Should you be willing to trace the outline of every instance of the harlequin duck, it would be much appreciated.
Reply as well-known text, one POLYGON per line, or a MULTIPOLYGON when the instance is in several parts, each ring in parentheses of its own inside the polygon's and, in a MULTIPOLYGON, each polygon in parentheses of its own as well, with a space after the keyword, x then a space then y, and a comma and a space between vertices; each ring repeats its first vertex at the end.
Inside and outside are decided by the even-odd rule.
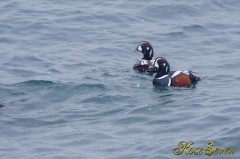
POLYGON ((133 70, 143 72, 156 72, 156 70, 153 66, 154 60, 152 59, 154 55, 154 51, 150 43, 146 41, 142 41, 142 43, 141 41, 136 49, 138 51, 142 53, 143 54, 143 58, 139 60, 135 65, 134 63, 133 70))
POLYGON ((191 71, 170 71, 170 66, 168 62, 165 58, 161 57, 158 57, 154 62, 154 66, 157 70, 157 73, 154 79, 153 80, 153 84, 164 86, 183 87, 188 87, 200 80, 200 78, 195 76, 191 71))

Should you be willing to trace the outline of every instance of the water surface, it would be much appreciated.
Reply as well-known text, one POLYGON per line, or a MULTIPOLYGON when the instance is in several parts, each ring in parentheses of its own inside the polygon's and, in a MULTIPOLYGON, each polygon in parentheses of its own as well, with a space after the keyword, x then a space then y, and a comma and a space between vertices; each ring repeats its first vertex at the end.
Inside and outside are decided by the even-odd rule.
POLYGON ((236 147, 236 153, 231 156, 210 156, 219 159, 231 158, 236 159, 240 157, 239 98, 239 82, 240 78, 239 69, 240 2, 236 0, 228 1, 224 0, 176 1, 178 0, 160 1, 155 0, 147 1, 106 1, 102 2, 94 0, 86 1, 39 0, 35 1, 25 0, 9 0, 0 3, 0 74, 0 101, 5 107, 0 108, 0 157, 6 159, 20 158, 27 159, 37 158, 66 159, 94 158, 105 159, 154 159, 207 158, 205 155, 198 156, 174 155, 172 151, 179 141, 195 140, 195 146, 204 147, 210 141, 216 141, 216 147, 236 147), (154 47, 155 57, 162 56, 167 58, 173 70, 182 69, 193 70, 204 79, 192 88, 157 88, 152 85, 153 76, 135 73, 131 67, 142 56, 137 52, 133 51, 141 40, 150 41, 154 47))

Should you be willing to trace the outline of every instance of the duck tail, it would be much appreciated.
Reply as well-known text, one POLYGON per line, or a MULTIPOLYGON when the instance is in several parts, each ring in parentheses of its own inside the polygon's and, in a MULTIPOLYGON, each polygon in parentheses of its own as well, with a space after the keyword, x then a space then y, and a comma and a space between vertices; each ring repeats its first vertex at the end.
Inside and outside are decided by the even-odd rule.
POLYGON ((197 72, 193 72, 191 71, 189 75, 190 79, 191 79, 192 83, 194 83, 201 80, 201 78, 194 75, 195 74, 192 74, 197 72))

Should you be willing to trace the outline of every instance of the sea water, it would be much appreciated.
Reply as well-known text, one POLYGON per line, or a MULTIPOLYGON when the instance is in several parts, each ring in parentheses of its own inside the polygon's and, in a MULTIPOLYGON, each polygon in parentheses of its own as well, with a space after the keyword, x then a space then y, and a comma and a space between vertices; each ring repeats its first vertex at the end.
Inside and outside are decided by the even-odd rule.
POLYGON ((139 0, 104 1, 94 0, 85 1, 81 0, 72 0, 68 1, 58 0, 9 0, 0 2, 0 104, 4 105, 0 110, 0 159, 7 159, 123 159, 152 159, 209 158, 207 154, 196 155, 174 154, 173 150, 180 141, 195 141, 193 147, 199 147, 206 148, 208 142, 215 141, 215 147, 235 147, 234 155, 213 155, 209 157, 223 159, 229 158, 236 159, 240 158, 240 100, 239 96, 240 78, 239 70, 240 66, 240 0, 203 0, 195 1, 181 0, 151 0, 147 1, 139 0), (142 39, 148 41, 153 45, 155 57, 161 56, 167 58, 173 70, 191 70, 203 79, 194 87, 188 88, 161 88, 153 86, 152 81, 154 76, 136 73, 132 69, 133 64, 143 56, 134 50, 142 39))

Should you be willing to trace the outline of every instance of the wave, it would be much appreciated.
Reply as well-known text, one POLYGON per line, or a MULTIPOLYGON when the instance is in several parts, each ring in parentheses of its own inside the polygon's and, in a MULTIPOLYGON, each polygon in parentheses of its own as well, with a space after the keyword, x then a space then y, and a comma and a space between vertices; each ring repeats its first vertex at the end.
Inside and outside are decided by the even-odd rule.
POLYGON ((55 82, 46 80, 27 80, 29 81, 19 82, 21 83, 17 83, 14 85, 23 86, 34 86, 43 85, 41 86, 46 85, 50 85, 57 84, 55 82))

